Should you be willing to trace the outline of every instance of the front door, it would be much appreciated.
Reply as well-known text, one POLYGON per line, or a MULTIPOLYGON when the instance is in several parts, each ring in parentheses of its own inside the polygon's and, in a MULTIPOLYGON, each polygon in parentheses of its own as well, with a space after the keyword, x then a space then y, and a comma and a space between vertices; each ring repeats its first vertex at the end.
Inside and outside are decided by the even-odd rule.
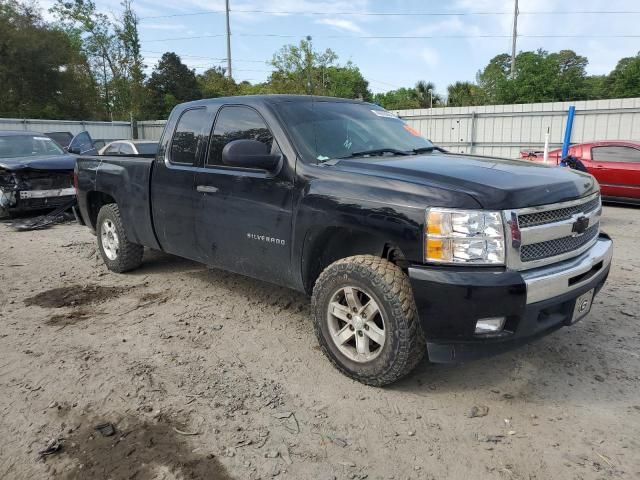
POLYGON ((640 150, 629 146, 615 145, 607 146, 594 146, 591 151, 591 160, 588 166, 589 171, 594 175, 600 184, 602 196, 624 198, 640 198, 640 150))
POLYGON ((280 149, 263 117, 254 109, 246 106, 228 105, 218 111, 210 141, 204 168, 197 171, 195 184, 199 197, 198 201, 196 226, 198 247, 208 264, 242 274, 284 285, 291 284, 292 273, 290 260, 293 182, 293 167, 284 157, 279 168, 273 172, 227 166, 222 163, 222 150, 227 143, 239 139, 254 139, 267 144, 273 154, 280 153, 280 149))
POLYGON ((93 155, 98 154, 93 141, 90 135, 87 131, 83 131, 74 136, 70 142, 68 148, 68 152, 73 154, 84 155, 93 155))

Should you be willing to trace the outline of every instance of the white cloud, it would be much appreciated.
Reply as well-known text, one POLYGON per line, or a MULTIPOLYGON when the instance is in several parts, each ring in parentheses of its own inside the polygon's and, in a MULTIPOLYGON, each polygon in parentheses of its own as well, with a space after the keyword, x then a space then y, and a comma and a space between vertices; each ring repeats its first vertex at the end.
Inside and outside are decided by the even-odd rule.
POLYGON ((333 27, 337 29, 354 33, 364 33, 361 27, 351 20, 335 18, 326 18, 317 21, 316 23, 333 27))
POLYGON ((429 47, 423 47, 420 51, 420 58, 423 60, 427 67, 431 68, 435 68, 440 62, 440 57, 437 50, 433 48, 429 47))

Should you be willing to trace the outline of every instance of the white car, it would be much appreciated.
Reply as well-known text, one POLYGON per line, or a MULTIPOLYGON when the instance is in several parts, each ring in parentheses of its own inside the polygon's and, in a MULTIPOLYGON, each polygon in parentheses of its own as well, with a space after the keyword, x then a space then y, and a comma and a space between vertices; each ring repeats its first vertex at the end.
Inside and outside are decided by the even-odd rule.
POLYGON ((98 155, 155 155, 158 148, 158 141, 140 140, 117 140, 109 143, 99 150, 98 155))

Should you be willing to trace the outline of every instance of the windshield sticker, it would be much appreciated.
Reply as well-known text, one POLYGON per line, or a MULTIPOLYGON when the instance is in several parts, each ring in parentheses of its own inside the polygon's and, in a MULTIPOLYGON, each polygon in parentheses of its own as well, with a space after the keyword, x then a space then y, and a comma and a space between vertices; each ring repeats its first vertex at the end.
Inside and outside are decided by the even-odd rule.
POLYGON ((417 137, 421 137, 421 136, 420 132, 416 130, 407 124, 404 124, 403 126, 405 130, 409 132, 411 134, 417 137))
POLYGON ((329 157, 322 155, 318 155, 317 158, 317 160, 322 161, 328 160, 329 158, 329 157))
POLYGON ((396 119, 399 118, 393 114, 392 113, 385 110, 380 110, 372 109, 371 111, 377 116, 385 118, 389 118, 396 119))

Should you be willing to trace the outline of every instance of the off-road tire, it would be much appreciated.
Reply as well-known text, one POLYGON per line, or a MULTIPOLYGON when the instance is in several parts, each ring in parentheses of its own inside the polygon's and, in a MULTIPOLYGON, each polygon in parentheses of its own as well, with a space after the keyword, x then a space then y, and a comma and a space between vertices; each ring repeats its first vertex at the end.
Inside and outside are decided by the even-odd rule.
POLYGON ((118 204, 112 203, 102 206, 98 214, 96 225, 96 232, 98 245, 98 249, 105 264, 109 270, 117 273, 121 273, 136 269, 141 265, 143 257, 144 247, 140 245, 130 242, 127 238, 120 214, 118 204), (111 221, 115 227, 118 236, 119 246, 119 250, 116 258, 112 260, 107 257, 102 244, 101 229, 104 222, 107 219, 111 221))
POLYGON ((425 341, 423 332, 419 322, 412 290, 408 277, 398 266, 384 259, 371 255, 359 255, 338 260, 327 267, 318 278, 314 286, 312 297, 312 308, 315 332, 322 350, 335 366, 345 375, 362 383, 374 386, 383 386, 394 382, 410 373, 424 356, 425 348, 425 341), (333 341, 328 330, 327 311, 331 297, 340 287, 353 286, 366 290, 376 301, 384 314, 387 336, 381 352, 375 359, 365 363, 359 363, 350 359, 339 350, 333 341))

